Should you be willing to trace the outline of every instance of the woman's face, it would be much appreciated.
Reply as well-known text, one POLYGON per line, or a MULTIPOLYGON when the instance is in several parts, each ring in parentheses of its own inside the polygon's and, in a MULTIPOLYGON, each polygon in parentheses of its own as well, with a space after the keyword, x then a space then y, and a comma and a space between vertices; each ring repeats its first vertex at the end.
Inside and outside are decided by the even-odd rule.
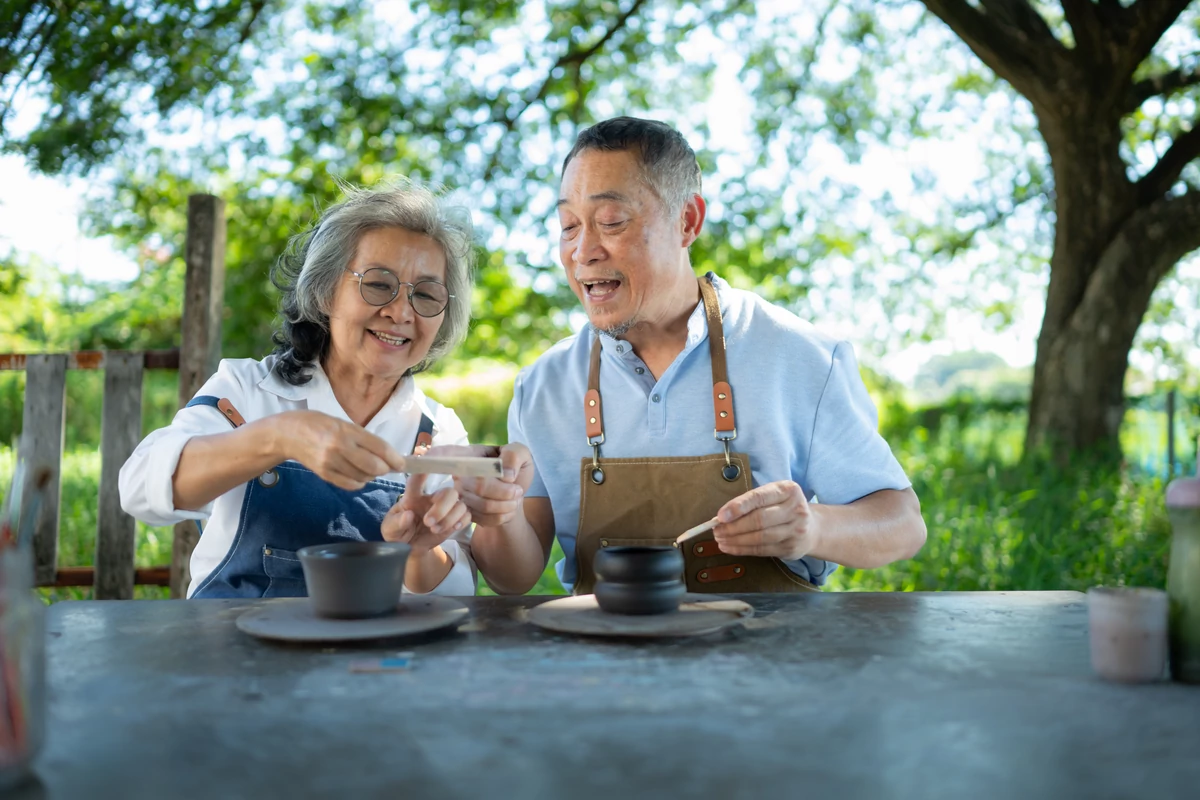
POLYGON ((445 310, 431 318, 416 314, 409 300, 409 285, 430 279, 445 284, 446 261, 442 248, 430 237, 400 228, 380 228, 364 234, 335 294, 329 316, 331 343, 325 366, 327 373, 349 371, 387 380, 399 380, 407 371, 425 358, 445 317, 445 310), (372 269, 385 269, 401 282, 397 296, 387 305, 374 307, 363 299, 355 273, 363 274, 372 269))

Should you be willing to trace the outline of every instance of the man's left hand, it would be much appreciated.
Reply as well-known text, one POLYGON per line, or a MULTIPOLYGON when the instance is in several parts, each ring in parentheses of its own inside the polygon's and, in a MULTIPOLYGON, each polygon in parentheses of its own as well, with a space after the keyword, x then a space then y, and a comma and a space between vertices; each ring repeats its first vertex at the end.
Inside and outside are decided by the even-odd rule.
POLYGON ((810 553, 816 547, 818 532, 814 515, 801 487, 792 480, 769 483, 755 488, 729 501, 717 513, 719 523, 713 532, 716 543, 723 552, 732 555, 777 557, 786 560, 798 559, 810 553))

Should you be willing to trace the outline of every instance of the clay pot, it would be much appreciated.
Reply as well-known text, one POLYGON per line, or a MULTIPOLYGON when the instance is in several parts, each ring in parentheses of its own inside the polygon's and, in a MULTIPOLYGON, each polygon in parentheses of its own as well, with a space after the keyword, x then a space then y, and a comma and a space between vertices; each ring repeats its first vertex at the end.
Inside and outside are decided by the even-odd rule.
POLYGON ((396 612, 402 592, 406 563, 412 548, 406 543, 353 541, 304 547, 297 551, 314 611, 318 616, 349 619, 380 616, 396 612))
POLYGON ((637 615, 661 614, 676 611, 686 591, 682 578, 683 557, 677 548, 670 546, 657 547, 621 547, 603 548, 596 553, 594 568, 596 573, 595 595, 597 603, 603 611, 616 614, 637 615))
POLYGON ((1166 593, 1156 589, 1127 587, 1097 587, 1088 590, 1089 641, 1093 668, 1100 677, 1108 680, 1130 683, 1158 681, 1163 678, 1167 660, 1168 601, 1166 593))

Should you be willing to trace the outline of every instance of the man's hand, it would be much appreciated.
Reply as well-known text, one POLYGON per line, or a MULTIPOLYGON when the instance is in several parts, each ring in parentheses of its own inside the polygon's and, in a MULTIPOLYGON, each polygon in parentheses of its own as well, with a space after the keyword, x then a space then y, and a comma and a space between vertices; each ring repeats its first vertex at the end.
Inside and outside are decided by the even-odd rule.
POLYGON ((730 555, 767 556, 788 560, 800 559, 818 547, 818 534, 816 519, 800 485, 790 480, 770 483, 760 486, 729 501, 719 510, 717 516, 719 523, 714 530, 714 538, 721 551, 730 555))
POLYGON ((448 486, 431 495, 423 494, 423 487, 427 476, 423 474, 410 476, 404 493, 384 518, 380 529, 384 540, 411 544, 414 555, 420 555, 439 545, 455 532, 471 523, 472 517, 453 486, 448 486))

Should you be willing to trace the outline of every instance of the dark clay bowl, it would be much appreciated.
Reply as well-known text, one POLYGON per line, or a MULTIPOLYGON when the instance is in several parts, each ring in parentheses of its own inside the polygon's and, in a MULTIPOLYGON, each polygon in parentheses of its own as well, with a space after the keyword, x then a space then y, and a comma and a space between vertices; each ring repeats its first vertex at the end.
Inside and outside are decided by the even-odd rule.
POLYGON ((683 558, 677 547, 622 547, 604 548, 597 552, 594 567, 597 578, 595 592, 597 603, 604 612, 631 615, 644 615, 668 613, 677 610, 686 589, 682 580, 683 558))
POLYGON ((412 548, 405 543, 354 541, 305 547, 297 551, 315 613, 320 616, 347 619, 380 616, 396 612, 402 592, 406 563, 412 548))

